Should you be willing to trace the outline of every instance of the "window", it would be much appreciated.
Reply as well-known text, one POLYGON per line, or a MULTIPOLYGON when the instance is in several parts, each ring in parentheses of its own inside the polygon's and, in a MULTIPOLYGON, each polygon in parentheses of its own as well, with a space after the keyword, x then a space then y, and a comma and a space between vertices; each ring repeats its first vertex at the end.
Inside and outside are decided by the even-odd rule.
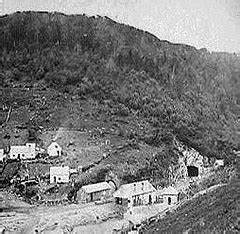
POLYGON ((61 181, 61 177, 59 177, 58 180, 61 181))
POLYGON ((137 206, 139 201, 139 197, 138 196, 134 196, 133 199, 133 206, 137 206))
POLYGON ((157 197, 156 202, 159 203, 163 203, 163 197, 164 196, 160 195, 158 196, 157 197))
POLYGON ((171 197, 168 197, 168 205, 171 205, 171 197))

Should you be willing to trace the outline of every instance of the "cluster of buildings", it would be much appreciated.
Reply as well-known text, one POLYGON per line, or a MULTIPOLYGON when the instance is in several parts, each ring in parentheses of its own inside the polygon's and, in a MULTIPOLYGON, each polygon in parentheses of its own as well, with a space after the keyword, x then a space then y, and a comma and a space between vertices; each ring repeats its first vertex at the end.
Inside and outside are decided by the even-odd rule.
MULTIPOLYGON (((101 201, 105 201, 109 199, 114 200, 116 205, 122 206, 128 208, 138 206, 151 204, 158 203, 164 203, 170 206, 178 202, 178 191, 172 187, 165 188, 161 190, 155 189, 153 185, 147 180, 126 184, 120 186, 115 184, 111 179, 110 181, 87 185, 83 186, 78 190, 76 199, 80 203, 84 203, 101 201)), ((0 153, 0 160, 3 160, 4 157, 11 159, 31 160, 36 158, 37 153, 39 152, 37 148, 35 143, 28 143, 25 145, 15 146, 11 146, 9 151, 7 155, 4 155, 4 152, 1 148, 0 153)), ((70 175, 79 173, 80 169, 72 169, 67 166, 50 166, 49 172, 50 176, 50 184, 70 183, 70 175)), ((62 150, 60 146, 56 142, 52 142, 47 148, 47 152, 49 156, 61 156, 62 150)))
MULTIPOLYGON (((114 198, 117 205, 129 207, 149 204, 156 203, 165 202, 170 205, 176 203, 178 194, 176 190, 171 187, 167 189, 163 189, 161 192, 157 191, 149 181, 146 180, 138 182, 123 185, 119 187, 115 185, 113 181, 108 182, 104 182, 82 186, 80 190, 77 193, 77 198, 78 202, 83 203, 105 200, 110 198, 114 198)), ((79 173, 81 168, 76 169, 72 169, 68 166, 51 166, 49 170, 50 170, 50 184, 70 183, 70 175, 79 173)), ((15 159, 30 160, 35 158, 38 151, 35 143, 28 143, 25 145, 15 146, 11 146, 8 155, 8 159, 15 159)), ((52 142, 47 148, 47 152, 49 156, 61 156, 62 150, 60 146, 56 142, 52 142)), ((3 149, 0 152, 0 159, 4 158, 3 149)))
POLYGON ((121 185, 117 190, 113 184, 106 182, 97 183, 84 186, 77 192, 77 200, 79 203, 83 203, 100 201, 104 201, 113 198, 116 205, 122 206, 128 208, 137 206, 146 205, 157 203, 163 203, 167 205, 167 206, 171 206, 177 203, 179 199, 179 193, 174 187, 170 186, 166 188, 159 190, 155 189, 153 185, 147 180, 126 184, 121 185))
MULTIPOLYGON (((29 160, 35 159, 38 153, 42 152, 41 151, 40 149, 36 147, 36 143, 27 143, 24 145, 16 145, 10 146, 10 150, 8 152, 4 152, 4 150, 2 149, 0 149, 0 161, 2 161, 6 158, 14 160, 14 159, 29 160)), ((62 152, 62 149, 57 142, 52 142, 47 148, 47 154, 51 157, 61 156, 62 152)))
MULTIPOLYGON (((86 185, 81 187, 77 194, 77 201, 80 203, 84 203, 100 201, 105 201, 109 199, 114 199, 116 205, 124 206, 128 208, 138 206, 156 203, 163 203, 170 206, 178 202, 178 198, 179 192, 172 186, 159 190, 155 189, 153 185, 147 180, 136 182, 119 186, 112 181, 86 185)), ((9 152, 5 155, 3 149, 0 149, 0 161, 3 161, 6 157, 13 160, 15 159, 28 160, 35 159, 39 151, 35 143, 26 143, 25 145, 11 146, 9 152)), ((71 175, 79 173, 81 168, 73 169, 67 166, 50 166, 49 172, 50 176, 50 184, 54 184, 69 183, 71 175)), ((181 149, 185 157, 189 162, 187 163, 189 171, 191 168, 191 173, 197 176, 201 174, 202 162, 203 161, 202 157, 195 152, 189 152, 181 149)), ((47 148, 47 154, 51 157, 57 157, 62 155, 62 149, 57 142, 52 142, 47 148)), ((223 166, 224 164, 223 160, 216 160, 215 167, 223 166)))
MULTIPOLYGON (((27 143, 24 145, 16 145, 10 146, 10 148, 7 153, 6 151, 5 153, 3 149, 0 149, 0 162, 4 162, 4 160, 34 160, 38 154, 45 150, 43 150, 37 147, 36 148, 36 143, 27 143)), ((54 166, 50 167, 50 183, 68 183, 69 181, 70 175, 77 172, 77 169, 71 169, 67 166, 54 166)), ((47 148, 47 155, 50 157, 58 157, 62 155, 62 149, 58 143, 56 142, 52 142, 47 148)))

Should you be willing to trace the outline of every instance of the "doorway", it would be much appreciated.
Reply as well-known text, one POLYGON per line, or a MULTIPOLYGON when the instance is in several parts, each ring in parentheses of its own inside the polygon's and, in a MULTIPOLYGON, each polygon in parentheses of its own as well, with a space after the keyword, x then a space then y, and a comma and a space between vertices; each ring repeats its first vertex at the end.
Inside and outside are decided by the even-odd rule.
POLYGON ((149 195, 149 204, 152 204, 152 197, 153 196, 149 195))
POLYGON ((122 205, 122 198, 117 197, 116 200, 116 204, 122 205))
POLYGON ((171 197, 168 197, 168 205, 171 205, 171 197))
POLYGON ((58 182, 57 181, 56 176, 54 176, 54 183, 58 182))

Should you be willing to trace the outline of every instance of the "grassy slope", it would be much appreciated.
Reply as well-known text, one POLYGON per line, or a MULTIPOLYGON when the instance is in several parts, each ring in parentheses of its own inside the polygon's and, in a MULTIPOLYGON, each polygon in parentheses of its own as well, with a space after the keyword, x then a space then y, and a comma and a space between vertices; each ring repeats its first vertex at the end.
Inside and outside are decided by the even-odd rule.
POLYGON ((174 212, 169 214, 161 220, 157 222, 143 228, 143 233, 181 233, 188 230, 188 233, 222 233, 225 231, 228 233, 239 233, 240 228, 239 224, 240 200, 240 177, 232 179, 230 183, 224 186, 206 194, 196 198, 191 201, 186 203, 179 208, 174 212))

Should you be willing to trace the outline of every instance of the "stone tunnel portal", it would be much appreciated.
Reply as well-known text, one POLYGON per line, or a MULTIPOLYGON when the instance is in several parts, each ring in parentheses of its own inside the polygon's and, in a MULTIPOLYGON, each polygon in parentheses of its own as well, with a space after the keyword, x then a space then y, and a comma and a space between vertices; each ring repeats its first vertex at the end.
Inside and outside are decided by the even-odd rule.
POLYGON ((192 166, 187 166, 188 176, 191 177, 198 177, 199 175, 199 171, 198 167, 192 166))

